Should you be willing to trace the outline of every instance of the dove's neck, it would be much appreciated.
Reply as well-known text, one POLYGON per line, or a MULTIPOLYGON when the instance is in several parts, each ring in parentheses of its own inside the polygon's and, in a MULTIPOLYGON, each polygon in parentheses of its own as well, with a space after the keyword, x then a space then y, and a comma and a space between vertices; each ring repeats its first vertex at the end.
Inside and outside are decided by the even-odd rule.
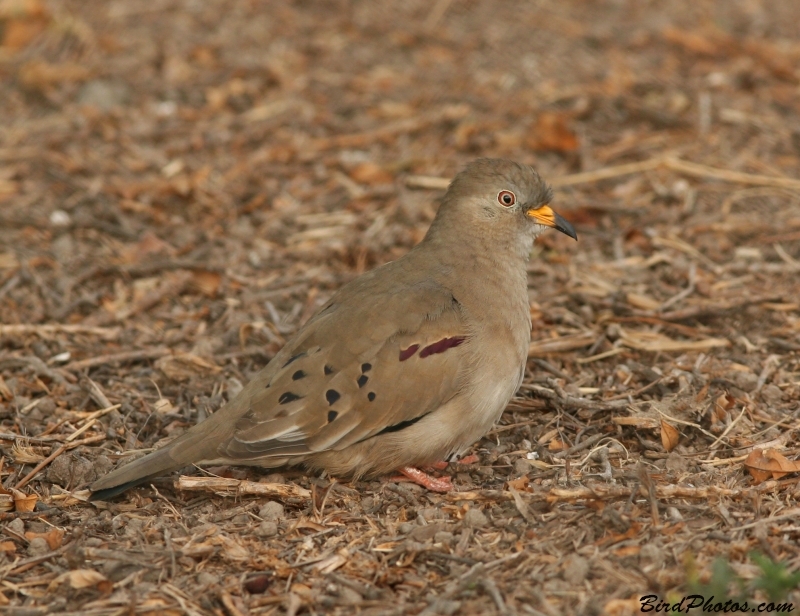
POLYGON ((478 314, 495 315, 505 315, 528 333, 530 328, 522 326, 524 322, 529 324, 530 315, 527 285, 527 264, 535 236, 521 233, 517 230, 493 228, 489 225, 438 225, 434 224, 425 239, 415 250, 420 253, 421 263, 434 263, 433 272, 438 281, 452 290, 457 300, 478 314))

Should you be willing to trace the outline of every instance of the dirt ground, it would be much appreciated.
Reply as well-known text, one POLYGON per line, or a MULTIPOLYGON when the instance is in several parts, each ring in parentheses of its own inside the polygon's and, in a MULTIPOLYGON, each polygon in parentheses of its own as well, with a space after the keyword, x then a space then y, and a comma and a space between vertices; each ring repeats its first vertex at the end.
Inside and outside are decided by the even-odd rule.
POLYGON ((13 615, 247 614, 636 614, 645 594, 673 603, 691 592, 800 606, 799 488, 800 338, 800 4, 786 0, 567 1, 147 0, 78 1, 0 0, 0 592, 0 612, 13 615), (533 337, 525 383, 494 430, 474 446, 479 462, 448 467, 457 491, 442 495, 398 481, 347 482, 291 470, 191 469, 154 482, 107 503, 86 503, 88 483, 134 452, 178 435, 232 397, 342 283, 405 252, 423 237, 447 180, 468 161, 485 155, 531 163, 557 188, 553 206, 578 228, 579 242, 550 232, 539 240, 528 271, 533 337))

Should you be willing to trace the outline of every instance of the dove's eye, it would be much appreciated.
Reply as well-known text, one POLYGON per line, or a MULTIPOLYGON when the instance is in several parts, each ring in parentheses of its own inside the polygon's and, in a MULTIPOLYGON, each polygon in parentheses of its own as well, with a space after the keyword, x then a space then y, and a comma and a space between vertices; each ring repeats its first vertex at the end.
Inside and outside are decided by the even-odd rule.
POLYGON ((516 203, 516 197, 514 193, 507 190, 502 190, 498 195, 497 199, 499 203, 505 207, 510 207, 516 203))

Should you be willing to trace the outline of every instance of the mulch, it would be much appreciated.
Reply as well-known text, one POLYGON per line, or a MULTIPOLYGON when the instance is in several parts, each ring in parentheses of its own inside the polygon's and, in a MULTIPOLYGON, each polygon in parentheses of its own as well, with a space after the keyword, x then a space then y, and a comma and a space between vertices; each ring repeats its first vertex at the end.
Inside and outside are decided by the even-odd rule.
MULTIPOLYGON (((451 2, 194 2, 135 0, 95 3, 4 0, 0 3, 0 480, 0 611, 19 616, 149 614, 634 614, 647 594, 673 601, 712 579, 719 558, 747 585, 762 575, 754 553, 799 570, 800 322, 800 5, 787 2, 451 2), (423 237, 447 180, 468 161, 494 155, 533 164, 555 188, 554 208, 576 225, 579 243, 551 232, 538 241, 528 270, 533 336, 525 382, 494 430, 472 448, 476 463, 448 466, 456 491, 438 495, 395 478, 355 483, 292 469, 188 468, 106 503, 88 503, 86 485, 121 461, 176 436, 232 398, 339 286, 378 264, 399 257, 423 237)), ((767 601, 763 590, 748 590, 750 602, 767 601)), ((797 588, 783 598, 800 605, 797 588)))

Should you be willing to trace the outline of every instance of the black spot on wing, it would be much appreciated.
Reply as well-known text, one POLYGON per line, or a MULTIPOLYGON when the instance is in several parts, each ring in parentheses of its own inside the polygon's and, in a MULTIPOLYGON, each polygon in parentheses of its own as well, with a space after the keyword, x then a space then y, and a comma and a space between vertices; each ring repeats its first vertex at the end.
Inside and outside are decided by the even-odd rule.
POLYGON ((329 423, 336 419, 337 415, 339 414, 335 411, 331 410, 332 411, 329 411, 327 416, 328 422, 329 423))
POLYGON ((368 382, 369 378, 365 375, 362 375, 357 379, 357 383, 360 389, 362 387, 368 382))
POLYGON ((367 397, 369 401, 374 401, 376 397, 376 396, 375 392, 369 392, 367 397))
POLYGON ((330 367, 332 366, 326 364, 324 367, 324 373, 325 375, 329 375, 333 373, 334 371, 333 367, 330 367))
POLYGON ((291 392, 284 392, 279 398, 279 404, 286 404, 300 399, 303 397, 298 395, 291 392))
POLYGON ((372 364, 368 363, 364 363, 361 365, 361 369, 362 373, 365 373, 372 369, 372 364))
POLYGON ((326 390, 325 396, 328 403, 330 405, 334 404, 341 396, 337 391, 333 389, 326 390))
POLYGON ((297 370, 292 376, 292 380, 296 381, 301 379, 308 375, 302 370, 297 370))

